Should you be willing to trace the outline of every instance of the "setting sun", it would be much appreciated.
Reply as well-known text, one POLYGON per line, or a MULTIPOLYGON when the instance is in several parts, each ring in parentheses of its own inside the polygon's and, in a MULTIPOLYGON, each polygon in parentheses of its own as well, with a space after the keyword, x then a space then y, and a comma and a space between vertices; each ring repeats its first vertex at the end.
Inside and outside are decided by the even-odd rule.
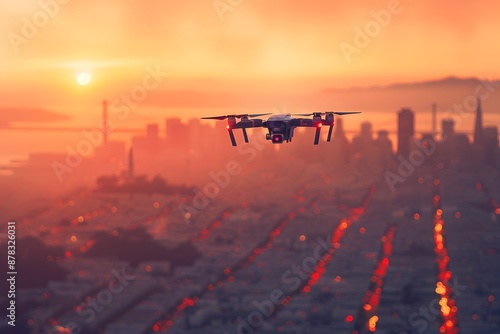
POLYGON ((77 75, 76 80, 79 85, 85 86, 88 85, 91 81, 91 75, 87 72, 81 72, 77 75))

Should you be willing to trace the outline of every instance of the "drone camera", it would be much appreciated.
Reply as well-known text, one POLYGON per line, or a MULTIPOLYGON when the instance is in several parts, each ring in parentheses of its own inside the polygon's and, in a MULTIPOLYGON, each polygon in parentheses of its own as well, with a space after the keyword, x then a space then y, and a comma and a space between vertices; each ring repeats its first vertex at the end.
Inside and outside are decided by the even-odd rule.
POLYGON ((274 134, 271 136, 271 140, 273 144, 279 144, 283 143, 284 139, 284 138, 283 134, 274 134))

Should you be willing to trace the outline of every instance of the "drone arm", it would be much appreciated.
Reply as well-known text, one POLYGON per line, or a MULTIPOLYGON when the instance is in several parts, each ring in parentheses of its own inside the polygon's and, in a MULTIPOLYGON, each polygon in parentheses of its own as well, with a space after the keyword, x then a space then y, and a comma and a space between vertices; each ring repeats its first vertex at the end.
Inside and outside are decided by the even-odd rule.
POLYGON ((243 119, 234 126, 234 128, 243 128, 241 129, 249 128, 262 127, 263 125, 263 120, 261 119, 250 119, 246 118, 248 119, 243 119))
POLYGON ((268 115, 268 113, 261 114, 239 114, 215 116, 206 117, 202 117, 202 119, 221 120, 228 120, 227 130, 233 147, 237 145, 233 131, 233 129, 241 128, 242 130, 245 142, 247 143, 249 142, 247 133, 245 128, 262 127, 264 123, 262 119, 251 119, 251 118, 268 115), (241 120, 240 122, 236 122, 239 117, 241 120))
POLYGON ((233 128, 241 128, 242 130, 245 142, 247 143, 249 142, 248 135, 246 129, 249 128, 262 127, 263 125, 263 120, 261 119, 253 119, 243 118, 242 120, 233 126, 233 128))
POLYGON ((314 127, 315 125, 315 124, 312 119, 300 118, 296 118, 291 120, 291 125, 297 127, 314 127))

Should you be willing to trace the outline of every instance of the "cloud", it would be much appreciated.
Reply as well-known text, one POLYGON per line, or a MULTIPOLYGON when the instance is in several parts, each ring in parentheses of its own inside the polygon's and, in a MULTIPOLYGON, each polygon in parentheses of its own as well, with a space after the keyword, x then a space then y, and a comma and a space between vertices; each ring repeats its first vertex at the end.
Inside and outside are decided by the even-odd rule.
POLYGON ((30 108, 0 108, 0 126, 9 126, 13 122, 41 122, 62 121, 71 119, 71 117, 65 114, 49 111, 44 109, 30 108))

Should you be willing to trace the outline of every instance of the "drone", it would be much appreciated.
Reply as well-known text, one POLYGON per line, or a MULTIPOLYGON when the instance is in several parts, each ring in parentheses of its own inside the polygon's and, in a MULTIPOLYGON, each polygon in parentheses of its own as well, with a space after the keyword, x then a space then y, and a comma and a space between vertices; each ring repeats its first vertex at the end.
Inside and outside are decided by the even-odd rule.
POLYGON ((233 129, 242 129, 244 139, 247 144, 249 141, 246 129, 260 127, 267 128, 269 132, 266 135, 266 140, 270 140, 274 144, 281 144, 285 142, 291 142, 296 127, 311 127, 316 129, 314 141, 314 145, 318 145, 320 137, 320 131, 323 126, 329 126, 327 142, 331 141, 332 132, 334 124, 334 115, 339 115, 356 114, 361 113, 356 111, 342 112, 326 111, 328 112, 315 112, 307 114, 295 114, 298 116, 312 116, 312 119, 308 118, 295 118, 288 114, 272 115, 266 121, 255 117, 270 115, 270 113, 258 114, 240 114, 205 117, 200 119, 223 120, 228 119, 227 129, 231 140, 232 146, 237 146, 233 131, 233 129))

